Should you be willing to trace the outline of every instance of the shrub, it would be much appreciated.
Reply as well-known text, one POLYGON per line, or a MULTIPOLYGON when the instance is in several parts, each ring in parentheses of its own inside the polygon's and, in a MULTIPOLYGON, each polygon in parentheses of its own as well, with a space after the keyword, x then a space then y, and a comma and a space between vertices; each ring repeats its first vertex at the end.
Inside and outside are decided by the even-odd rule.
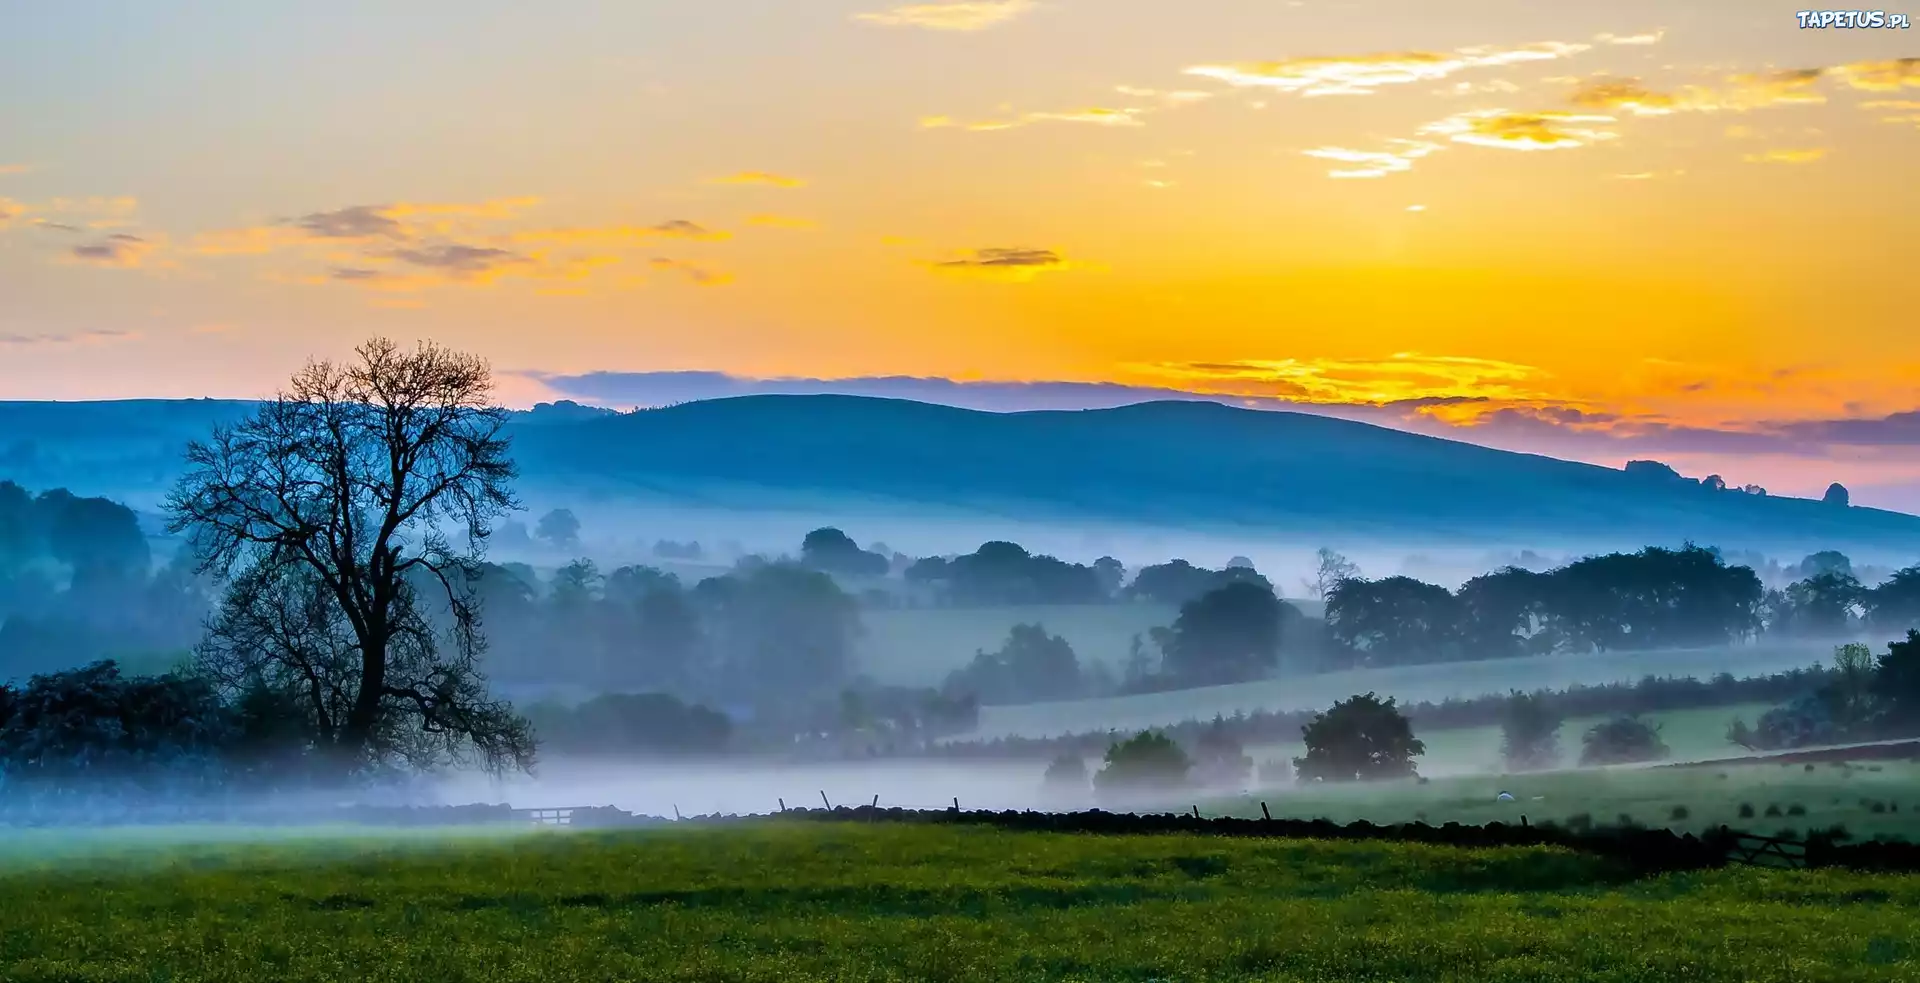
POLYGON ((1754 818, 1755 814, 1754 806, 1750 803, 1743 803, 1739 807, 1738 812, 1739 818, 1748 819, 1754 818))
POLYGON ((1797 817, 1806 815, 1807 810, 1804 805, 1797 803, 1793 803, 1787 808, 1786 813, 1789 816, 1797 817))
POLYGON ((1690 810, 1684 805, 1677 805, 1673 807, 1670 816, 1671 820, 1676 821, 1683 821, 1690 818, 1690 810))
POLYGON ((1770 818, 1776 818, 1783 815, 1781 808, 1778 804, 1770 804, 1764 812, 1764 816, 1770 818))
POLYGON ((1581 765, 1604 765, 1659 760, 1669 756, 1669 750, 1660 737, 1658 726, 1649 724, 1636 716, 1622 716, 1592 727, 1584 736, 1581 765))
POLYGON ((1172 789, 1186 786, 1192 765, 1190 760, 1182 749, 1165 735, 1151 731, 1142 731, 1131 739, 1111 745, 1104 758, 1105 767, 1093 778, 1094 787, 1102 791, 1172 789))

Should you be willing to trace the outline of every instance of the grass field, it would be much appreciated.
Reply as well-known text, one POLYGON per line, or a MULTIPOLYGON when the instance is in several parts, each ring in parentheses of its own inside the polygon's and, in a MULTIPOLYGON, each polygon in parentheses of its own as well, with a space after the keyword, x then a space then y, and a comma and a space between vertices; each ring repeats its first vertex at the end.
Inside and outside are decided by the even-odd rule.
MULTIPOLYGON (((1663 741, 1669 746, 1672 761, 1706 760, 1743 755, 1749 752, 1726 741, 1727 724, 1737 715, 1751 723, 1772 704, 1749 704, 1728 707, 1682 710, 1645 714, 1642 718, 1659 727, 1663 741)), ((1437 776, 1469 772, 1480 774, 1502 772, 1501 753, 1502 733, 1498 726, 1421 731, 1416 734, 1425 744, 1428 752, 1420 759, 1422 775, 1437 776)), ((1563 724, 1559 735, 1563 762, 1570 765, 1577 761, 1586 731, 1607 717, 1571 718, 1563 724)), ((1258 763, 1273 759, 1289 759, 1304 753, 1304 745, 1297 741, 1249 746, 1245 752, 1258 763)))
POLYGON ((1257 817, 1263 800, 1276 818, 1325 818, 1344 823, 1362 819, 1383 824, 1414 822, 1484 824, 1489 822, 1558 821, 1585 814, 1596 825, 1617 825, 1623 816, 1646 826, 1696 832, 1720 826, 1769 835, 1789 829, 1799 834, 1843 824, 1858 839, 1899 836, 1920 840, 1920 763, 1876 762, 1849 766, 1786 764, 1713 765, 1694 768, 1618 768, 1511 776, 1468 776, 1376 785, 1274 787, 1246 797, 1201 806, 1209 814, 1257 817), (1516 801, 1497 802, 1499 791, 1511 792, 1516 801), (1741 815, 1741 805, 1751 806, 1751 816, 1741 815))
POLYGON ((580 983, 614 980, 715 981, 1243 980, 1504 983, 1703 981, 1888 981, 1920 979, 1920 940, 1912 930, 1920 877, 1734 869, 1638 880, 1600 859, 1543 847, 1473 850, 1405 844, 1232 840, 1195 836, 1099 837, 944 827, 769 825, 696 831, 530 835, 505 841, 383 842, 357 838, 253 845, 185 845, 95 860, 24 861, 16 847, 0 865, 0 977, 13 983, 510 981, 580 983))
POLYGON ((980 727, 965 739, 1010 736, 1040 737, 1107 729, 1134 730, 1240 712, 1323 709, 1340 699, 1370 691, 1397 698, 1403 703, 1472 697, 1515 689, 1563 689, 1572 685, 1633 681, 1648 675, 1710 677, 1722 671, 1741 676, 1760 675, 1800 667, 1832 658, 1832 645, 1814 644, 1774 644, 1712 649, 1549 656, 1355 670, 1188 690, 1066 702, 982 708, 980 727))

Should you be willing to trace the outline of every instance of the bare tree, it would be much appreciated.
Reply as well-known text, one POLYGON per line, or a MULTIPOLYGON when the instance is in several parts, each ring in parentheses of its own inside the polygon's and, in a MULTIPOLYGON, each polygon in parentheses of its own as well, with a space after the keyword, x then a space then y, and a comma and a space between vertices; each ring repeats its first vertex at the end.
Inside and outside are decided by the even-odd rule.
POLYGON ((518 507, 508 485, 515 474, 504 429, 506 412, 492 405, 490 372, 484 360, 425 343, 409 352, 384 338, 360 346, 352 363, 311 362, 251 418, 188 447, 188 470, 167 500, 170 531, 188 534, 204 572, 220 575, 230 586, 199 655, 204 668, 230 685, 266 683, 299 700, 319 750, 349 769, 400 763, 418 768, 477 760, 492 771, 532 766, 532 730, 506 703, 490 699, 476 661, 485 647, 471 585, 493 520, 518 507), (442 526, 452 524, 463 541, 457 550, 442 526))
POLYGON ((1324 600, 1328 599, 1333 591, 1341 582, 1360 577, 1360 568, 1343 555, 1329 548, 1323 547, 1316 551, 1316 577, 1302 582, 1311 596, 1324 600))

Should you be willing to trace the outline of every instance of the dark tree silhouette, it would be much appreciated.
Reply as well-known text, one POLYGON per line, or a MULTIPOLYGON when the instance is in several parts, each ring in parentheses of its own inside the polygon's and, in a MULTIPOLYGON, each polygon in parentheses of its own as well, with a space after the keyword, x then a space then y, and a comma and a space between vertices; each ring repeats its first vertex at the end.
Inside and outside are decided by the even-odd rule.
POLYGON ((571 510, 563 508, 549 511, 539 519, 533 534, 556 548, 566 549, 579 545, 580 522, 571 510))
POLYGON ((1444 588, 1407 577, 1398 576, 1372 581, 1349 577, 1337 582, 1328 595, 1325 619, 1330 637, 1338 646, 1362 654, 1368 663, 1391 664, 1450 658, 1459 655, 1460 613, 1456 599, 1444 588))
POLYGON ((1558 763, 1561 753, 1558 734, 1564 718, 1542 695, 1515 691, 1510 696, 1501 720, 1503 760, 1508 768, 1515 771, 1532 771, 1549 769, 1558 763))
POLYGON ((1270 588, 1249 582, 1237 582, 1209 591, 1184 605, 1165 644, 1164 667, 1169 674, 1195 684, 1231 683, 1260 678, 1279 664, 1279 653, 1288 619, 1301 617, 1297 611, 1277 598, 1270 588))
POLYGON ((1822 501, 1826 504, 1845 508, 1850 505, 1850 493, 1844 485, 1836 482, 1830 485, 1824 494, 1822 501))
POLYGON ((1580 765, 1587 766, 1641 762, 1665 759, 1671 753, 1659 735, 1659 727, 1648 723, 1636 716, 1617 717, 1590 728, 1584 736, 1580 765))
POLYGON ((887 553, 863 551, 852 539, 839 529, 828 527, 814 530, 805 536, 801 548, 802 562, 815 569, 842 576, 881 577, 889 573, 890 561, 887 553))
POLYGON ((1396 707, 1393 697, 1383 701, 1371 692, 1335 704, 1302 728, 1307 755, 1293 759, 1300 781, 1351 781, 1409 777, 1416 774, 1414 758, 1425 753, 1425 743, 1413 737, 1409 721, 1396 707))
POLYGON ((1920 627, 1920 564, 1897 570, 1878 586, 1865 594, 1864 603, 1866 619, 1875 631, 1896 634, 1920 627))
POLYGON ((1131 739, 1111 745, 1104 758, 1104 768, 1092 778, 1096 790, 1103 792, 1164 791, 1186 787, 1193 763, 1179 745, 1164 735, 1154 731, 1142 731, 1131 739))
POLYGON ((1900 734, 1920 733, 1920 631, 1909 630, 1906 639, 1890 643, 1887 652, 1879 657, 1873 683, 1875 695, 1886 704, 1889 724, 1900 734))
POLYGON ((205 571, 229 577, 233 585, 199 658, 204 666, 230 685, 254 678, 299 697, 329 755, 345 771, 381 764, 390 756, 420 768, 475 756, 488 769, 530 768, 534 749, 529 727, 506 703, 490 699, 476 660, 485 643, 472 599, 473 576, 492 522, 514 507, 504 412, 490 404, 490 370, 482 360, 425 343, 412 352, 377 338, 359 347, 353 363, 312 362, 248 420, 217 428, 209 441, 190 444, 186 472, 168 499, 169 529, 189 536, 205 571), (441 524, 460 526, 464 547, 456 550, 441 524), (432 615, 444 607, 451 627, 441 632, 432 615))
POLYGON ((1049 635, 1040 624, 1020 624, 1012 627, 1006 640, 997 652, 978 652, 969 665, 950 674, 942 690, 951 694, 970 694, 987 706, 1070 699, 1082 695, 1085 683, 1076 654, 1064 637, 1049 635))

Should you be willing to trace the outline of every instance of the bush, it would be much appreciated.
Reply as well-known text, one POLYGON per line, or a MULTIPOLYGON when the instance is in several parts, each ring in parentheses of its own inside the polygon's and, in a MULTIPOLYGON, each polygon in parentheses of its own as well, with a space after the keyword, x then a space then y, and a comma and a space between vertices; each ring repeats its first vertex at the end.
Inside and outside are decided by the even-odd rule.
POLYGON ((1690 818, 1690 810, 1685 805, 1675 805, 1671 811, 1670 818, 1673 821, 1683 821, 1690 818))
POLYGON ((1745 819, 1750 819, 1755 817, 1755 809, 1752 804, 1743 802, 1739 807, 1738 812, 1738 817, 1745 819))
POLYGON ((1060 792, 1085 793, 1089 787, 1089 774, 1083 758, 1078 755, 1065 754, 1058 757, 1051 762, 1046 771, 1043 780, 1043 787, 1050 792, 1060 792))
POLYGON ((1424 743, 1413 737, 1409 721, 1396 707, 1394 698, 1382 700, 1370 692, 1337 703, 1302 729, 1308 754, 1294 761, 1300 780, 1347 781, 1415 777, 1414 758, 1425 753, 1424 743))
POLYGON ((1770 818, 1776 818, 1782 816, 1783 812, 1778 804, 1770 804, 1764 812, 1764 816, 1770 818))
POLYGON ((1603 765, 1662 760, 1671 753, 1659 736, 1659 727, 1648 723, 1636 716, 1622 716, 1592 727, 1584 737, 1581 765, 1603 765))
POLYGON ((1804 805, 1796 803, 1790 805, 1786 811, 1787 816, 1797 817, 1806 815, 1807 811, 1804 805))
POLYGON ((1131 739, 1111 745, 1104 758, 1104 768, 1092 778, 1095 789, 1102 791, 1133 791, 1178 789, 1187 785, 1192 763, 1184 751, 1167 736, 1153 731, 1142 731, 1131 739))

